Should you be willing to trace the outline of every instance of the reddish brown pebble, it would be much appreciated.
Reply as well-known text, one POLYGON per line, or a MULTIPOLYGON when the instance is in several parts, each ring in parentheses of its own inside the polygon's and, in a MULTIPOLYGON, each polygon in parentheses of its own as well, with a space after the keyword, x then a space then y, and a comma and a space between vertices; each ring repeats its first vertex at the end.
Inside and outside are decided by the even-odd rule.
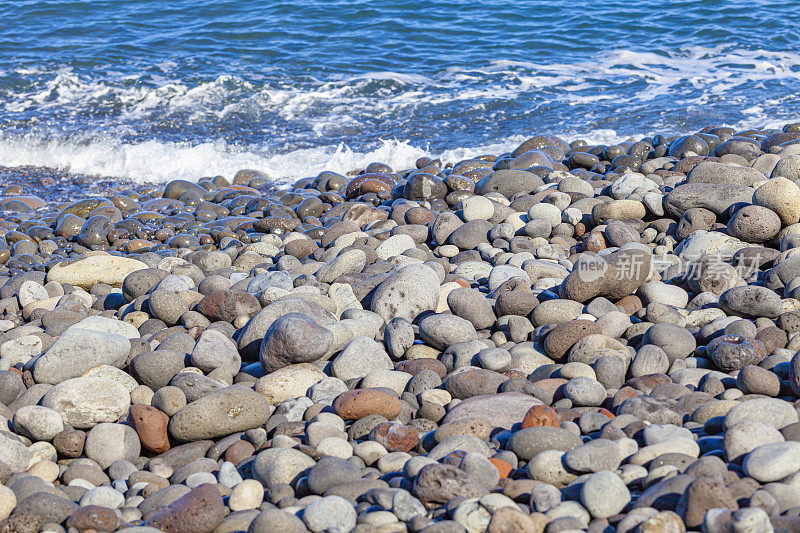
POLYGON ((584 236, 584 250, 591 252, 597 252, 605 248, 606 248, 606 243, 604 238, 602 232, 598 231, 591 231, 589 234, 584 236))
POLYGON ((387 422, 379 425, 372 429, 369 434, 369 440, 377 442, 384 446, 390 452, 408 452, 414 448, 420 441, 418 433, 414 428, 404 425, 387 422))
POLYGON ((547 391, 555 395, 559 388, 563 387, 563 385, 569 380, 562 378, 548 378, 534 382, 534 385, 547 391))
POLYGON ((143 447, 158 453, 164 453, 170 449, 168 434, 169 417, 157 408, 143 404, 133 404, 130 409, 130 414, 129 421, 135 429, 143 447))
POLYGON ((142 525, 156 528, 166 533, 210 533, 221 523, 226 511, 222 496, 215 485, 206 483, 197 487, 156 514, 142 525))
POLYGON ((544 350, 555 360, 560 360, 566 357, 567 354, 572 346, 581 339, 592 334, 601 334, 602 330, 596 323, 588 320, 576 319, 561 324, 555 327, 547 336, 544 341, 544 350))
POLYGON ((643 305, 641 300, 638 296, 634 295, 629 295, 631 296, 626 296, 616 302, 616 305, 621 306, 624 310, 626 314, 631 315, 643 308, 643 305))
POLYGON ((560 422, 573 421, 579 418, 581 413, 578 412, 571 409, 563 409, 561 408, 556 411, 560 422))
POLYGON ((528 410, 522 422, 522 428, 537 427, 560 427, 558 415, 554 409, 545 405, 535 405, 528 410))
POLYGON ((404 360, 397 363, 396 370, 414 375, 415 375, 423 370, 432 370, 440 377, 444 377, 447 373, 446 365, 437 359, 429 358, 417 358, 419 359, 404 360))
POLYGON ((253 455, 255 448, 250 442, 243 440, 239 440, 227 448, 224 455, 226 460, 236 465, 243 460, 253 455))
POLYGON ((666 383, 672 383, 671 378, 665 374, 656 373, 641 376, 633 378, 627 381, 624 385, 631 387, 644 393, 644 394, 648 394, 657 387, 666 383))
POLYGON ((345 420, 357 420, 372 414, 380 415, 389 420, 396 418, 402 410, 402 404, 399 399, 386 392, 376 389, 358 389, 351 391, 347 391, 341 394, 334 400, 333 407, 336 413, 345 420))
POLYGON ((501 479, 507 478, 511 473, 513 469, 512 465, 505 461, 501 459, 495 458, 489 458, 489 460, 497 469, 500 475, 501 479))
POLYGON ((112 509, 107 508, 95 505, 87 505, 89 506, 80 507, 68 518, 66 524, 68 528, 77 530, 81 533, 91 531, 115 531, 119 524, 117 513, 112 509))

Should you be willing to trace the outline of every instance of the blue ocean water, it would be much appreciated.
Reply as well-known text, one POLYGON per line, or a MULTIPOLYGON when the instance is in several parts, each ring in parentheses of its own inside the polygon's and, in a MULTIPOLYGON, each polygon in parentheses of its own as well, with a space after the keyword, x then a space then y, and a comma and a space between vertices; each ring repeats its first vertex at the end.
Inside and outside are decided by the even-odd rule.
POLYGON ((417 0, 252 2, 193 0, 2 0, 0 12, 0 166, 38 166, 142 182, 216 174, 231 175, 239 168, 258 168, 277 178, 299 178, 327 168, 344 171, 379 159, 403 167, 425 153, 452 159, 505 150, 540 131, 609 143, 637 134, 684 132, 715 123, 758 128, 800 119, 800 1, 768 2, 736 0, 626 1, 507 1, 417 0))

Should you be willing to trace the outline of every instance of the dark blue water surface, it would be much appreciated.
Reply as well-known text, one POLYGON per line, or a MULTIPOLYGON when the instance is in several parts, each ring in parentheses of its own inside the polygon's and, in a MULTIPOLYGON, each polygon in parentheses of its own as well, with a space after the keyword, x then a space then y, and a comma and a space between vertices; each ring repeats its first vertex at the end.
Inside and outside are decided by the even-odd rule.
POLYGON ((532 133, 545 132, 609 143, 637 134, 681 132, 715 124, 762 128, 800 119, 800 2, 720 1, 636 2, 579 0, 567 2, 501 1, 329 1, 261 2, 186 0, 117 0, 111 1, 19 0, 0 3, 0 166, 41 166, 94 175, 146 181, 234 172, 241 167, 259 168, 280 179, 314 174, 324 168, 347 170, 377 159, 403 167, 425 152, 456 159, 479 153, 504 151, 532 133))

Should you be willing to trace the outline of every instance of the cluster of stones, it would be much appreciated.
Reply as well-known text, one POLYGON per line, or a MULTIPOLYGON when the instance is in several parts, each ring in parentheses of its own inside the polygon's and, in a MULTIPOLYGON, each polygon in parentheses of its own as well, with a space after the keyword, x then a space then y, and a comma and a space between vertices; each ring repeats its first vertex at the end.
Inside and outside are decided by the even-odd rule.
POLYGON ((279 191, 254 171, 241 171, 230 183, 222 177, 172 181, 162 189, 123 189, 64 205, 6 188, 0 223, 0 421, 0 532, 68 531, 279 532, 684 532, 800 531, 800 335, 800 123, 778 130, 740 131, 719 127, 676 138, 658 136, 611 146, 591 146, 546 135, 532 137, 511 153, 482 156, 448 165, 425 158, 401 171, 376 162, 350 178, 328 171, 279 191))

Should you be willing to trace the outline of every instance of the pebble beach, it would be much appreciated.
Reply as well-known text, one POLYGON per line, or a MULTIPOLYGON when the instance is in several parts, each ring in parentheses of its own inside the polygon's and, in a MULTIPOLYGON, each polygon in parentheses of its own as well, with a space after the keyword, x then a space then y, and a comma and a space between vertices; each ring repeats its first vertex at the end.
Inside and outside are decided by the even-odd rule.
POLYGON ((800 122, 778 128, 740 130, 715 125, 681 135, 653 135, 605 146, 538 133, 509 151, 450 161, 423 156, 410 168, 393 168, 380 160, 343 175, 329 170, 284 186, 258 170, 151 185, 90 180, 80 186, 37 169, 5 171, 0 212, 0 532, 358 532, 704 533, 800 531, 800 253, 800 122))

